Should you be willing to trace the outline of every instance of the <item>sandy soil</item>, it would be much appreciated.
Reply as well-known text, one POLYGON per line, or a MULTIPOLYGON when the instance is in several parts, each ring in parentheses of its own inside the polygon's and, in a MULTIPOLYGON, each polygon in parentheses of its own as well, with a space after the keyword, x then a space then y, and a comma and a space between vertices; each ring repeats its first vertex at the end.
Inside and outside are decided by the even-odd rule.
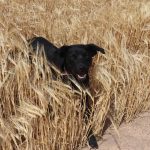
MULTIPOLYGON (((103 137, 103 140, 99 141, 99 149, 97 150, 150 150, 150 111, 142 114, 137 118, 131 122, 127 124, 123 124, 119 129, 119 137, 118 135, 113 129, 109 129, 103 137)), ((88 146, 87 148, 83 148, 83 150, 89 150, 88 146)))

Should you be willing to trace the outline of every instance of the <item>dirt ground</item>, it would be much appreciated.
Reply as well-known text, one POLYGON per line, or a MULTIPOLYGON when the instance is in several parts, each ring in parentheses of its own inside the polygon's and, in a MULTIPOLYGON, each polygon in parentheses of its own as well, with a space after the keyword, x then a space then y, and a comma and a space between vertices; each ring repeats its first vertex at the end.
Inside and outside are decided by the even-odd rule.
MULTIPOLYGON (((119 129, 119 137, 117 133, 117 132, 114 131, 114 129, 109 129, 103 137, 103 140, 98 142, 99 144, 99 150, 150 150, 150 111, 149 111, 139 115, 136 119, 131 122, 126 124, 122 124, 119 129)), ((89 150, 89 148, 85 148, 82 150, 89 150)))

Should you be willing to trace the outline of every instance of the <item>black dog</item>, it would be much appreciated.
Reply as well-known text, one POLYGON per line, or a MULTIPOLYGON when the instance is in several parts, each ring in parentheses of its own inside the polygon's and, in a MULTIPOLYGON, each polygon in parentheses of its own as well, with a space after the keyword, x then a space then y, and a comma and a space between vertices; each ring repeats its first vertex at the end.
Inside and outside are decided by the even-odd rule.
MULTIPOLYGON (((92 63, 92 57, 96 55, 98 51, 99 51, 104 54, 105 54, 105 50, 93 44, 89 44, 85 45, 81 44, 76 45, 64 46, 58 48, 51 43, 49 41, 42 37, 36 37, 31 40, 29 40, 29 43, 35 52, 38 48, 40 50, 42 46, 44 49, 45 55, 48 61, 52 64, 63 73, 63 72, 67 72, 67 74, 71 74, 82 87, 87 88, 89 87, 89 74, 88 76, 89 69, 92 63)), ((91 110, 92 108, 90 100, 91 102, 91 100, 89 96, 87 94, 86 99, 86 106, 84 116, 85 122, 88 123, 89 118, 91 115, 91 110)), ((98 148, 98 145, 95 137, 93 134, 93 133, 92 129, 90 129, 88 134, 87 137, 89 145, 93 148, 98 148)))

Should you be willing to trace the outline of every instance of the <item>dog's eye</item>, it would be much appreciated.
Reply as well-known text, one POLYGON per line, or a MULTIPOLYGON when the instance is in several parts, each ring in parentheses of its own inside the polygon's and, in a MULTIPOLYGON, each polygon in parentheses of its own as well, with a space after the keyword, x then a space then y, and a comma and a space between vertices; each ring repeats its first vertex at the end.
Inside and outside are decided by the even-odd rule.
POLYGON ((86 53, 84 57, 87 59, 89 59, 89 57, 86 53))

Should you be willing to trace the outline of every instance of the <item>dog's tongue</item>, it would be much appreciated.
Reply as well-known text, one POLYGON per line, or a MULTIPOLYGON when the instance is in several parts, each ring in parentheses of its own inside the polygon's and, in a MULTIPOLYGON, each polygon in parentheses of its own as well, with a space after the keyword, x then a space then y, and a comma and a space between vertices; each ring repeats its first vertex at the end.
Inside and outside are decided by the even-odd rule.
POLYGON ((87 75, 88 74, 80 75, 79 74, 77 75, 78 79, 85 79, 87 75))

